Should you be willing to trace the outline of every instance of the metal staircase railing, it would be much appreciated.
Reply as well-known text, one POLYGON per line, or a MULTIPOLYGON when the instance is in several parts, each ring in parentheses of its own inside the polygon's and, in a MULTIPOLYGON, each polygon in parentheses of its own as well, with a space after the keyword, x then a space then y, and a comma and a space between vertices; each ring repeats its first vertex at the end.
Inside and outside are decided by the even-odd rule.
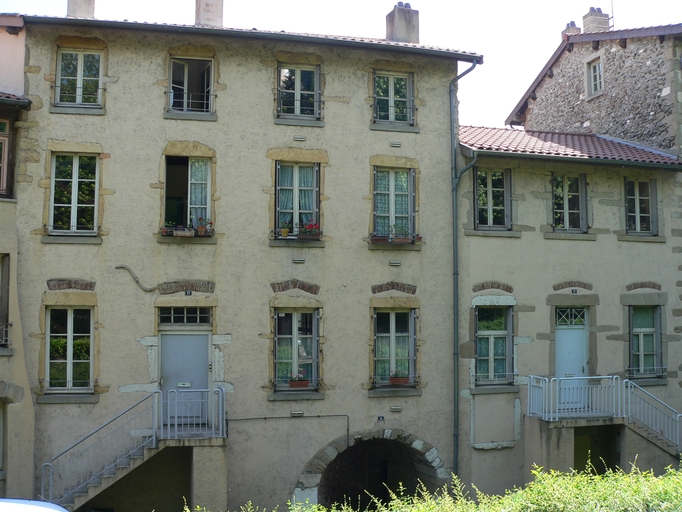
POLYGON ((169 391, 165 399, 160 391, 149 394, 42 465, 41 497, 51 502, 62 504, 72 503, 76 494, 87 494, 88 486, 100 483, 103 476, 116 474, 116 466, 126 466, 132 456, 144 457, 144 448, 156 448, 159 439, 198 438, 225 437, 225 392, 223 388, 211 390, 206 389, 196 390, 169 391))
POLYGON ((677 452, 680 453, 680 419, 682 415, 665 403, 630 380, 624 380, 625 412, 629 422, 636 421, 677 447, 677 452))
POLYGON ((682 445, 682 414, 648 392, 631 380, 624 380, 621 386, 619 376, 595 376, 575 378, 549 378, 530 375, 528 379, 528 393, 527 414, 548 421, 556 421, 560 419, 598 417, 616 417, 627 418, 629 423, 636 422, 676 447, 679 454, 682 445))

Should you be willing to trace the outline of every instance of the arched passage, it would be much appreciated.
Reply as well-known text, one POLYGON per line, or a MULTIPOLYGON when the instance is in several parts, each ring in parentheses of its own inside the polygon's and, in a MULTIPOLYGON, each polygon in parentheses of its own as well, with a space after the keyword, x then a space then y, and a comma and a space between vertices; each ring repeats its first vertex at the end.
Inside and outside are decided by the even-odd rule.
POLYGON ((326 446, 313 457, 300 477, 294 494, 297 500, 309 500, 329 507, 333 503, 348 501, 355 507, 366 508, 371 499, 368 493, 382 501, 388 499, 388 489, 396 492, 401 484, 408 494, 414 493, 420 481, 430 490, 435 490, 449 482, 451 471, 444 468, 436 448, 406 431, 397 429, 383 429, 374 431, 351 434, 347 448, 345 436, 338 438, 326 446))

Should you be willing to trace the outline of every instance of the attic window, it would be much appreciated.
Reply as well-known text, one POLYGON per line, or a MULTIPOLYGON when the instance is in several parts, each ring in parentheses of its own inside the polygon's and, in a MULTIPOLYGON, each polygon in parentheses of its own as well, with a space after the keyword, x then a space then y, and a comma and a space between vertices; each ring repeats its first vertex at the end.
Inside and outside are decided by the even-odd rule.
POLYGON ((587 99, 601 94, 604 88, 603 71, 603 64, 602 57, 601 56, 589 61, 586 66, 586 93, 587 99))

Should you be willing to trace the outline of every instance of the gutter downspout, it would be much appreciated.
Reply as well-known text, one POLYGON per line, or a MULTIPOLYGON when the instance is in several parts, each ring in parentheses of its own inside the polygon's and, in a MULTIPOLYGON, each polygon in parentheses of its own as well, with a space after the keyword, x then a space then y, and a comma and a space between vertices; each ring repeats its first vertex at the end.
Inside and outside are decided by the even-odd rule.
POLYGON ((454 333, 453 337, 454 349, 454 451, 453 473, 458 476, 459 408, 459 338, 458 334, 459 326, 459 303, 458 299, 459 287, 458 242, 458 228, 457 213, 458 209, 457 196, 457 189, 460 178, 465 172, 475 165, 478 156, 475 152, 473 160, 461 170, 457 171, 457 147, 456 104, 455 83, 474 69, 479 62, 476 58, 470 67, 451 81, 449 86, 450 102, 451 152, 452 198, 453 242, 453 291, 454 333))

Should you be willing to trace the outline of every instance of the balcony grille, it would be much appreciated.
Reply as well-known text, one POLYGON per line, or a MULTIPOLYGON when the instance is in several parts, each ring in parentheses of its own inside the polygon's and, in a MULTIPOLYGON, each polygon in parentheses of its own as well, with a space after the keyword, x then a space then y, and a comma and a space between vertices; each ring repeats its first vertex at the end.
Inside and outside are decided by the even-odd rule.
POLYGON ((10 323, 0 324, 0 347, 10 347, 9 329, 12 324, 10 323))

